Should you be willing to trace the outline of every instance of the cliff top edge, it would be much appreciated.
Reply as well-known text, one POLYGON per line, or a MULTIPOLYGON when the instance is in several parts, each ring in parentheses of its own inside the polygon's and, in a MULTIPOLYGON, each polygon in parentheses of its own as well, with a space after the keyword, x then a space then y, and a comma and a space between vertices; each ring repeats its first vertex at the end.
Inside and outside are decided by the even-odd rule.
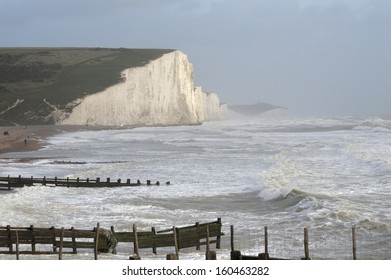
POLYGON ((47 122, 41 116, 47 115, 55 107, 61 110, 67 110, 66 105, 85 96, 101 91, 122 81, 121 72, 126 69, 144 66, 150 62, 170 53, 180 51, 173 49, 89 48, 60 47, 56 48, 48 47, 9 47, 0 49, 0 125, 2 126, 14 123, 25 123, 28 118, 28 124, 43 124, 47 122))

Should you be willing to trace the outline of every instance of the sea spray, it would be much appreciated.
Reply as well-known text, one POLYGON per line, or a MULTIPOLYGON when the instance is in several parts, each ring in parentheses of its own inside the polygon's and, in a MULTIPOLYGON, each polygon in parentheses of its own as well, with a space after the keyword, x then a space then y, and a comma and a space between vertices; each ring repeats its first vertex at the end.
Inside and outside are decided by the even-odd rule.
MULTIPOLYGON (((388 242, 391 238, 391 215, 388 210, 391 206, 391 153, 390 120, 386 118, 344 117, 340 118, 302 118, 255 120, 251 122, 213 122, 198 126, 143 128, 122 130, 78 132, 58 135, 51 138, 47 147, 39 151, 7 154, 0 164, 3 175, 47 176, 92 178, 101 177, 170 181, 171 185, 162 185, 145 188, 97 189, 76 189, 36 187, 26 188, 1 195, 2 223, 18 226, 35 225, 49 226, 53 225, 82 227, 98 223, 108 228, 112 225, 119 229, 128 228, 135 222, 140 229, 163 228, 213 220, 221 216, 223 223, 223 232, 228 233, 230 224, 236 226, 239 246, 242 250, 261 251, 259 242, 263 226, 269 227, 272 244, 271 253, 276 257, 300 258, 302 254, 302 234, 304 226, 308 228, 312 247, 319 251, 313 253, 313 258, 349 258, 351 227, 357 227, 359 258, 390 258, 388 242), (86 163, 79 165, 63 165, 61 161, 81 161, 86 163), (22 158, 39 159, 31 161, 17 161, 22 158)), ((223 239, 223 248, 229 248, 229 239, 223 239)))

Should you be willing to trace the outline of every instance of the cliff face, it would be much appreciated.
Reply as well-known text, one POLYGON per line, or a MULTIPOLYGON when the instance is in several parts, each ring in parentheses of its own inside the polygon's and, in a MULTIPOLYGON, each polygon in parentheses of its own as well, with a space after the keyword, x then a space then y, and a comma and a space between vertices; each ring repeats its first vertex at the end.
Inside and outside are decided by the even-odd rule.
POLYGON ((64 124, 93 125, 177 125, 198 124, 208 120, 215 120, 220 118, 221 111, 218 96, 214 94, 207 94, 202 92, 201 88, 194 88, 193 69, 186 55, 179 51, 173 51, 162 56, 141 67, 131 68, 122 71, 122 82, 112 86, 100 92, 89 95, 79 100, 70 113, 66 114, 58 123, 64 124))

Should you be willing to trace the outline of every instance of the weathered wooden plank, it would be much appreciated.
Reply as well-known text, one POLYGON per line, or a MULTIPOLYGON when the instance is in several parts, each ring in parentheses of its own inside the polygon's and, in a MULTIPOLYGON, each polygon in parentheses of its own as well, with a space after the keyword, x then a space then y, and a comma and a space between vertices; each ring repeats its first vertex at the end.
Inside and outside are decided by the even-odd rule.
MULTIPOLYGON (((142 232, 138 232, 138 239, 139 247, 142 248, 165 247, 169 247, 174 246, 173 239, 173 234, 165 234, 147 235, 141 236, 142 232)), ((200 245, 204 245, 207 243, 200 241, 205 238, 194 236, 180 236, 179 239, 179 246, 182 250, 182 248, 195 247, 199 244, 200 245)), ((133 234, 130 232, 123 232, 119 235, 116 231, 115 236, 118 242, 134 243, 134 238, 129 236, 133 234)), ((217 244, 217 240, 210 240, 210 243, 217 244)))
MULTIPOLYGON (((76 242, 76 243, 72 241, 63 241, 62 244, 63 248, 72 249, 73 249, 75 245, 77 248, 78 249, 95 249, 96 244, 94 243, 96 242, 76 242)), ((100 243, 100 245, 98 242, 98 251, 107 249, 107 246, 104 244, 100 243)), ((59 249, 60 246, 60 241, 56 241, 55 244, 59 249)), ((73 250, 72 251, 73 253, 73 250)))
MULTIPOLYGON (((42 230, 40 229, 34 229, 34 231, 28 230, 11 229, 10 235, 13 241, 15 237, 15 231, 18 231, 19 237, 22 242, 22 240, 31 241, 38 240, 41 238, 45 239, 45 237, 52 236, 54 232, 55 236, 60 236, 62 230, 58 229, 53 230, 47 229, 42 230)), ((94 231, 86 230, 88 231, 78 230, 64 230, 64 238, 95 238, 96 233, 94 231)), ((9 233, 5 231, 0 230, 0 239, 6 237, 8 237, 9 233)))
POLYGON ((142 248, 146 248, 161 247, 170 247, 175 246, 174 241, 173 234, 160 234, 158 235, 141 238, 139 236, 139 247, 142 248))
MULTIPOLYGON (((130 243, 134 242, 134 236, 132 231, 130 232, 115 232, 114 235, 118 242, 126 242, 130 243)), ((138 232, 138 238, 140 239, 153 237, 155 235, 151 232, 138 232)))
MULTIPOLYGON (((50 251, 34 251, 36 252, 28 251, 23 251, 19 250, 19 255, 50 255, 57 254, 57 253, 50 251)), ((0 254, 9 255, 15 255, 16 253, 15 251, 9 252, 11 251, 0 251, 0 254)), ((64 252, 62 253, 66 253, 68 252, 64 252)))
POLYGON ((219 242, 217 237, 222 235, 221 230, 221 220, 220 223, 216 222, 201 224, 197 223, 198 226, 189 226, 175 229, 176 238, 174 238, 173 228, 160 234, 153 230, 148 232, 137 232, 137 238, 135 238, 135 231, 125 232, 114 232, 114 230, 108 231, 103 229, 83 230, 71 228, 69 229, 61 228, 43 228, 31 226, 29 227, 0 227, 0 247, 7 248, 12 253, 12 245, 18 241, 18 244, 31 244, 31 253, 35 253, 37 244, 53 246, 53 252, 57 252, 60 247, 64 249, 72 249, 72 253, 77 253, 77 249, 94 249, 95 252, 100 251, 108 251, 115 248, 117 242, 125 242, 134 243, 136 239, 139 249, 146 248, 153 248, 155 253, 157 247, 174 247, 177 241, 177 249, 200 246, 207 244, 204 240, 207 236, 206 228, 210 226, 211 232, 217 235, 210 238, 210 244, 219 242), (18 231, 18 240, 16 240, 16 231, 18 231), (216 240, 212 239, 216 236, 216 240))
MULTIPOLYGON (((190 234, 195 234, 203 238, 206 238, 207 235, 206 234, 207 228, 208 226, 201 226, 198 228, 195 227, 191 229, 188 228, 184 230, 185 229, 179 228, 178 230, 180 235, 181 234, 185 235, 190 234)), ((211 225, 213 226, 209 226, 209 227, 210 237, 214 237, 222 235, 221 234, 221 227, 216 225, 211 225)))

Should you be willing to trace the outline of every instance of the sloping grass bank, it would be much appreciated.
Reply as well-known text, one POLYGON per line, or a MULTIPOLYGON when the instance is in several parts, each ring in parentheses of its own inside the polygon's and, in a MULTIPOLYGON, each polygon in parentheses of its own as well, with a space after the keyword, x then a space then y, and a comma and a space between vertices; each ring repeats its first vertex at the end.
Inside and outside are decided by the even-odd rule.
POLYGON ((0 126, 17 124, 21 125, 42 124, 54 124, 53 114, 53 106, 65 111, 72 109, 66 106, 80 97, 101 91, 121 81, 121 71, 127 68, 139 67, 174 50, 158 49, 112 49, 96 48, 92 49, 82 48, 0 48, 0 126))

